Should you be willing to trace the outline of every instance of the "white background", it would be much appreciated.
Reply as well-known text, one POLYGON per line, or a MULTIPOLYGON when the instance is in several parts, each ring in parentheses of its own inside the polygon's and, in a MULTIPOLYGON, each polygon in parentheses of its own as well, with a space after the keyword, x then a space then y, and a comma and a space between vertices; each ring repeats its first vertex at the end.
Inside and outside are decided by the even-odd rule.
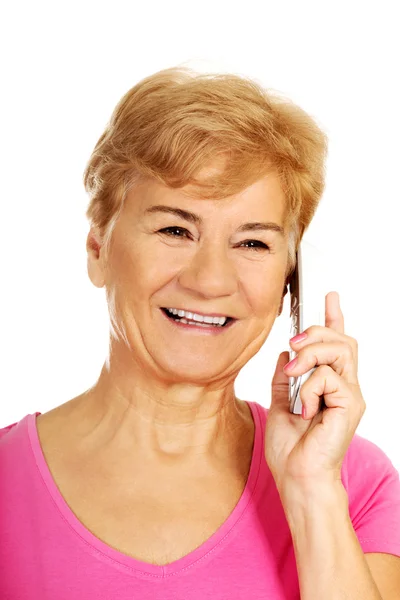
MULTIPOLYGON (((328 290, 339 291, 345 319, 345 332, 359 341, 359 381, 368 407, 356 432, 379 445, 400 469, 398 360, 399 250, 399 139, 400 133, 398 71, 399 54, 397 2, 224 2, 75 2, 12 1, 1 16, 2 91, 0 95, 1 141, 1 394, 0 427, 18 421, 29 412, 45 412, 83 392, 97 380, 108 349, 108 317, 104 290, 95 289, 87 276, 85 244, 89 226, 84 215, 88 200, 83 188, 82 175, 86 162, 116 103, 125 92, 144 77, 163 68, 184 64, 203 71, 228 71, 251 76, 265 86, 281 91, 313 115, 330 137, 326 192, 305 238, 321 248, 327 258, 328 290)), ((270 384, 279 353, 289 349, 289 307, 287 294, 284 311, 261 350, 240 373, 235 390, 239 397, 270 406, 270 384)))

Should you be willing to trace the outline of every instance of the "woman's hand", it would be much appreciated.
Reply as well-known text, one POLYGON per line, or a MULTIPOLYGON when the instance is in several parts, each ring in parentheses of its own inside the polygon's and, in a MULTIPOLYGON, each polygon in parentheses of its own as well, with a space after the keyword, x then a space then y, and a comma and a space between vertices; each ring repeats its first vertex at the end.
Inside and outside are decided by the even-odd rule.
POLYGON ((305 330, 309 336, 298 344, 290 342, 292 349, 297 352, 298 362, 293 368, 283 369, 289 358, 289 351, 280 354, 272 383, 272 399, 266 424, 265 445, 265 457, 279 491, 299 487, 306 490, 326 482, 336 484, 341 478, 341 469, 344 457, 366 408, 357 378, 358 364, 358 349, 357 340, 344 334, 344 319, 339 302, 339 294, 330 291, 325 298, 325 326, 312 326, 305 330), (299 376, 317 365, 316 369, 300 389, 300 398, 306 409, 306 418, 289 412, 289 376, 299 376), (317 412, 322 394, 326 405, 322 411, 317 412))

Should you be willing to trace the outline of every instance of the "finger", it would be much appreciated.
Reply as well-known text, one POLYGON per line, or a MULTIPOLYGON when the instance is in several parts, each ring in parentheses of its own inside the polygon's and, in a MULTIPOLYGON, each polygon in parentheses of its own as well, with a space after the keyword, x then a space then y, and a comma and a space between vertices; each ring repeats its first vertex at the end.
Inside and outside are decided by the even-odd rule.
POLYGON ((289 389, 289 378, 283 368, 289 359, 289 352, 285 351, 280 353, 273 378, 271 384, 271 399, 270 410, 282 414, 286 414, 288 409, 289 389))
POLYGON ((307 419, 311 419, 319 412, 320 400, 323 395, 324 401, 327 408, 340 408, 345 409, 355 415, 360 419, 365 410, 366 406, 359 386, 350 384, 341 377, 327 365, 322 365, 315 370, 309 378, 300 388, 299 394, 303 405, 306 407, 307 419))
POLYGON ((340 301, 338 292, 334 291, 328 293, 325 298, 325 325, 330 328, 340 333, 344 334, 344 317, 340 305, 340 301))
POLYGON ((350 344, 353 350, 354 361, 357 369, 358 367, 358 343, 355 338, 326 327, 314 325, 306 329, 307 337, 299 342, 293 342, 291 339, 289 342, 292 349, 297 352, 302 348, 313 343, 322 342, 326 343, 337 342, 344 342, 350 344))
POLYGON ((297 363, 292 367, 283 369, 290 377, 297 377, 307 372, 315 366, 328 365, 340 376, 347 382, 351 384, 358 384, 357 367, 352 346, 343 340, 338 342, 324 343, 315 343, 309 344, 298 351, 297 357, 297 363))

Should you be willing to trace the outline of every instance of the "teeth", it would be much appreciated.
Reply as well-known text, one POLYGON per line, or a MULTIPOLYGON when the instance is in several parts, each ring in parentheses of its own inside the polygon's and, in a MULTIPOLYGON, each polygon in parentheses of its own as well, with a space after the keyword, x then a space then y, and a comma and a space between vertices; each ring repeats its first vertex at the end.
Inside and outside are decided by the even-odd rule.
MULTIPOLYGON (((179 322, 184 324, 195 325, 198 327, 208 327, 208 324, 187 320, 184 318, 183 318, 179 320, 179 322)), ((216 327, 222 327, 221 325, 217 324, 218 325, 213 325, 216 327)))
POLYGON ((226 321, 228 317, 215 317, 203 316, 187 311, 171 308, 166 309, 172 314, 180 317, 184 317, 186 320, 217 325, 223 325, 226 321))

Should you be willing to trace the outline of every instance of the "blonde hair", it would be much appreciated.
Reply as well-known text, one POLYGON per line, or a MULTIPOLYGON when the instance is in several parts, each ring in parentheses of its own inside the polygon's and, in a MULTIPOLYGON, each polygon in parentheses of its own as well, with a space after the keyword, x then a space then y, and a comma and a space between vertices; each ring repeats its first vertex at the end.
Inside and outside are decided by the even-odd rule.
POLYGON ((136 182, 148 179, 156 180, 172 188, 180 188, 188 184, 192 187, 191 197, 217 199, 238 193, 267 174, 276 172, 287 201, 284 222, 289 242, 287 276, 291 274, 295 266, 297 248, 316 211, 325 186, 325 161, 327 154, 327 137, 311 116, 291 101, 275 91, 265 89, 252 79, 232 74, 197 73, 185 66, 162 70, 141 80, 124 95, 115 108, 105 129, 94 149, 84 172, 84 186, 91 199, 85 214, 92 225, 98 228, 107 255, 113 230, 123 206, 126 195, 136 182), (196 179, 200 171, 219 158, 224 158, 224 168, 206 178, 196 179))

